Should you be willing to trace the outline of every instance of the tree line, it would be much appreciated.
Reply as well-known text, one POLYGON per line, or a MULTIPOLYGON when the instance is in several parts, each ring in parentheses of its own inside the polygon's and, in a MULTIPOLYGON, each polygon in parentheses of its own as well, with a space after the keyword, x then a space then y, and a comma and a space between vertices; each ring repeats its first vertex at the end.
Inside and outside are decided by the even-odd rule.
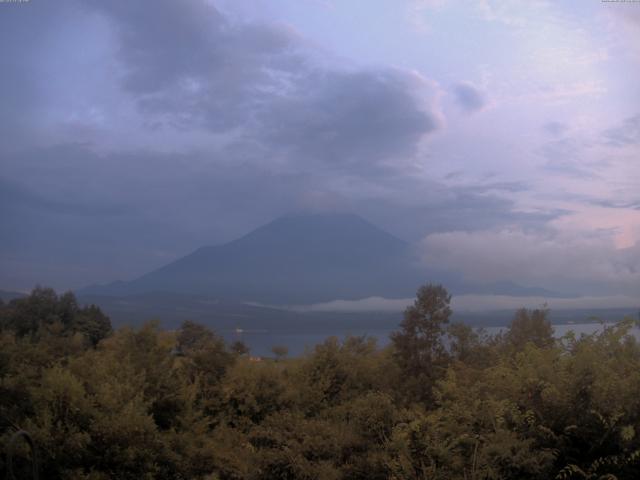
MULTIPOLYGON (((472 479, 640 479, 640 346, 631 331, 635 322, 629 318, 590 335, 554 337, 547 309, 518 310, 506 331, 492 336, 461 323, 451 323, 450 294, 440 285, 421 286, 386 348, 380 348, 372 337, 329 338, 300 357, 288 358, 281 348, 274 359, 254 360, 243 345, 230 345, 208 327, 186 320, 177 331, 163 331, 156 322, 113 330, 107 316, 96 306, 80 307, 72 293, 58 295, 51 289, 37 288, 27 297, 0 304, 0 476, 7 474, 6 455, 10 439, 19 428, 30 433, 38 450, 41 478, 54 479, 472 479)), ((28 478, 30 453, 25 443, 17 447, 13 461, 16 478, 28 478)))

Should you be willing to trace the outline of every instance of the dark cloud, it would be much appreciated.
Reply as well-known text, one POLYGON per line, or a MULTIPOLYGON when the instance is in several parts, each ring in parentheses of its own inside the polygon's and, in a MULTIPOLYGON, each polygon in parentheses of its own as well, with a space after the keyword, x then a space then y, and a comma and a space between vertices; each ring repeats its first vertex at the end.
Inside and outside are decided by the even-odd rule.
POLYGON ((466 82, 457 83, 453 88, 453 93, 458 104, 466 113, 472 113, 480 110, 486 106, 487 102, 486 98, 482 91, 470 83, 466 82))
POLYGON ((308 77, 295 94, 277 101, 261 115, 261 140, 272 146, 274 150, 296 161, 312 160, 333 165, 345 165, 368 174, 372 173, 370 168, 385 160, 394 160, 397 166, 414 155, 421 138, 437 129, 439 125, 438 117, 420 97, 420 89, 429 90, 421 81, 401 71, 389 70, 359 72, 323 72, 308 77))
POLYGON ((118 57, 125 70, 121 79, 123 88, 134 96, 138 105, 146 114, 155 116, 154 121, 181 128, 203 127, 215 131, 229 130, 243 124, 249 120, 254 109, 268 99, 283 81, 282 76, 294 75, 300 59, 292 52, 294 37, 290 31, 282 27, 263 25, 240 25, 231 23, 211 4, 203 0, 190 0, 178 2, 165 0, 149 3, 116 0, 108 2, 90 2, 92 6, 108 18, 118 40, 118 57))
POLYGON ((431 85, 414 74, 392 69, 345 71, 314 65, 312 52, 305 52, 302 43, 291 29, 270 25, 232 23, 207 2, 194 0, 179 3, 164 0, 153 4, 153 8, 136 2, 96 2, 96 8, 110 18, 120 44, 119 57, 125 68, 123 85, 136 99, 143 112, 171 126, 185 128, 197 126, 216 131, 226 131, 241 128, 243 146, 233 145, 238 149, 248 149, 247 144, 254 145, 259 155, 264 151, 297 162, 323 162, 336 165, 360 165, 365 170, 383 159, 396 159, 413 155, 422 137, 438 128, 438 114, 425 97, 431 93, 431 85), (158 25, 171 25, 169 31, 158 25))
POLYGON ((607 140, 607 143, 614 146, 619 147, 630 145, 640 145, 640 114, 638 114, 625 120, 620 126, 605 131, 604 135, 607 140))

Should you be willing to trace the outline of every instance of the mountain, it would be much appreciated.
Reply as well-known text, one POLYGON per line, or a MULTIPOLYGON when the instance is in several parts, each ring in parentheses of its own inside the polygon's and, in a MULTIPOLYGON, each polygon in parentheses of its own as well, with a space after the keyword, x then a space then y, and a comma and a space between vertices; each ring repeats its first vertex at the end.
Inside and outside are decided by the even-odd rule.
POLYGON ((101 295, 120 296, 154 292, 167 292, 198 295, 209 295, 232 301, 248 301, 272 304, 297 304, 323 302, 338 299, 354 299, 372 296, 399 297, 413 297, 417 286, 429 280, 426 271, 421 267, 412 246, 353 214, 300 214, 281 217, 236 240, 223 245, 202 247, 191 254, 132 281, 89 287, 78 292, 82 295, 101 295))
POLYGON ((206 246, 161 268, 128 282, 118 281, 105 285, 91 286, 76 292, 81 296, 118 297, 154 293, 206 296, 231 302, 252 302, 271 305, 311 304, 339 299, 350 300, 376 296, 391 298, 412 298, 420 285, 429 282, 443 283, 453 294, 471 293, 553 297, 558 295, 539 288, 523 287, 511 282, 478 285, 465 282, 456 274, 425 268, 412 245, 380 229, 357 215, 332 213, 288 215, 277 219, 236 240, 217 246, 206 246))

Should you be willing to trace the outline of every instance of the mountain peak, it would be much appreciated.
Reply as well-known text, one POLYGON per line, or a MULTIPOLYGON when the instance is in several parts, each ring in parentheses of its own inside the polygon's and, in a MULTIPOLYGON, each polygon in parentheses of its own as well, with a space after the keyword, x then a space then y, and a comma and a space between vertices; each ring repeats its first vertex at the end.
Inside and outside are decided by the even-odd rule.
POLYGON ((363 247, 372 242, 385 242, 398 245, 406 243, 396 237, 382 230, 355 213, 319 212, 297 212, 284 215, 275 219, 240 238, 236 242, 256 241, 263 242, 268 240, 270 244, 274 241, 287 243, 296 242, 309 242, 316 243, 320 241, 363 242, 363 247))
POLYGON ((294 226, 307 227, 314 226, 327 228, 328 227, 351 227, 358 226, 379 229, 359 215, 349 212, 335 212, 299 211, 297 212, 291 212, 278 217, 259 228, 264 228, 264 227, 285 225, 289 227, 294 226))

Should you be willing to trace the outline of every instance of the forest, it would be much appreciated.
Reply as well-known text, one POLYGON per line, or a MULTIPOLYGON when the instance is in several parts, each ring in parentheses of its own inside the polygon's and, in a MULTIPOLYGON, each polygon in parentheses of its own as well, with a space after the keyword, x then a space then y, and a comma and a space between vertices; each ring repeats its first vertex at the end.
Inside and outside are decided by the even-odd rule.
POLYGON ((0 304, 0 478, 30 479, 33 455, 27 443, 15 437, 17 431, 27 431, 35 446, 40 478, 77 480, 140 479, 628 479, 640 478, 640 346, 632 333, 638 322, 629 317, 589 335, 555 337, 547 309, 515 311, 510 327, 494 336, 451 321, 450 295, 441 285, 426 284, 418 290, 414 304, 406 309, 387 347, 380 348, 373 337, 328 338, 300 357, 288 358, 286 349, 275 347, 272 358, 254 358, 243 344, 227 344, 220 335, 205 326, 186 320, 178 330, 168 331, 152 320, 139 327, 112 328, 109 318, 97 306, 80 306, 72 293, 58 294, 51 289, 37 287, 29 296, 0 304))

